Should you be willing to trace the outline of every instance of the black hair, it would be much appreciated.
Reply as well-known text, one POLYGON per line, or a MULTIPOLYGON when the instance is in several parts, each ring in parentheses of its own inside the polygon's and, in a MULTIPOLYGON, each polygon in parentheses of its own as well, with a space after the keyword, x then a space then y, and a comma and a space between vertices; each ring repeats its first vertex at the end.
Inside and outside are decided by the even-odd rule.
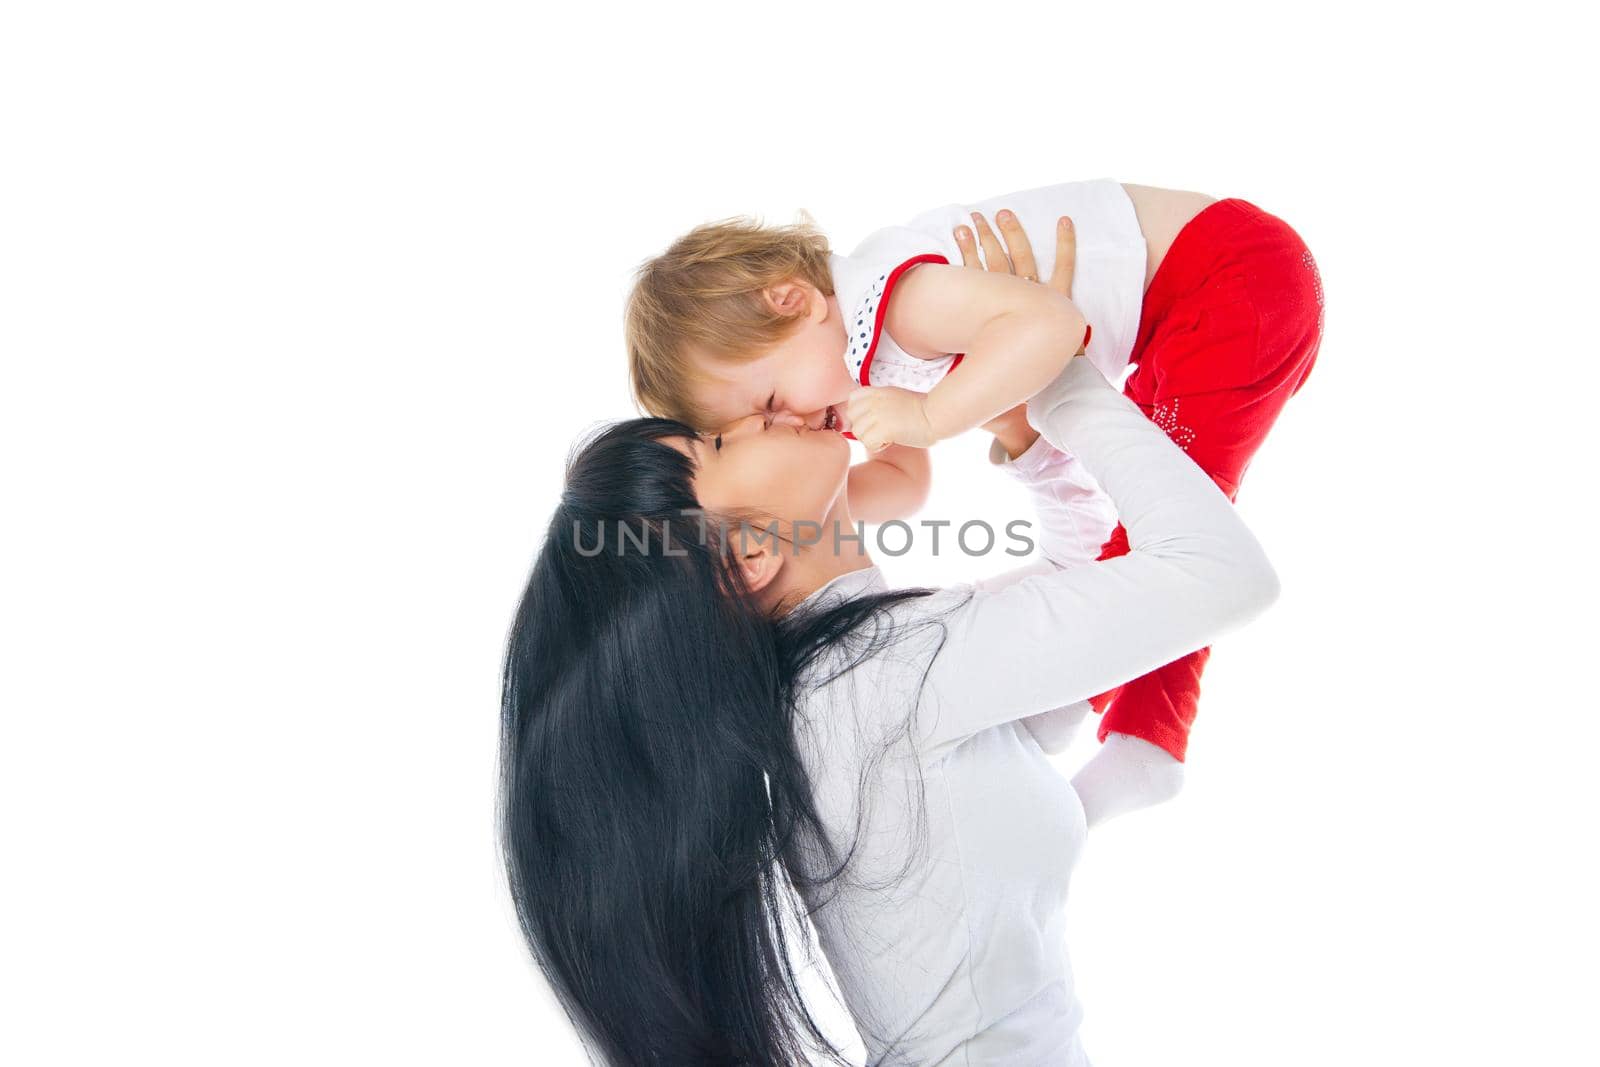
POLYGON ((785 885, 817 887, 842 874, 850 851, 828 840, 794 734, 797 700, 824 651, 849 649, 843 665, 828 656, 829 671, 848 671, 896 637, 886 609, 927 589, 830 600, 780 617, 760 609, 693 493, 694 462, 667 440, 694 435, 689 426, 665 419, 636 419, 605 427, 569 459, 564 490, 514 619, 503 674, 499 836, 519 923, 538 963, 585 1041, 611 1065, 771 1065, 807 1063, 808 1048, 842 1065, 845 1057, 823 1035, 800 993, 784 922, 801 906, 785 885), (820 870, 795 861, 802 847, 822 844, 827 861, 820 870))

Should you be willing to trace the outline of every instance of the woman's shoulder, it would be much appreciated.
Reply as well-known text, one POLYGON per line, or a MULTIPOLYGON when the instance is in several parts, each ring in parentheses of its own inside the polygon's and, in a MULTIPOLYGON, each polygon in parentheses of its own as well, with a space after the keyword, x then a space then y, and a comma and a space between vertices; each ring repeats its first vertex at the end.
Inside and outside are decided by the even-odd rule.
MULTIPOLYGON (((817 654, 802 678, 809 689, 830 688, 848 677, 858 680, 868 679, 870 685, 900 685, 905 680, 894 676, 906 673, 921 674, 941 645, 946 632, 943 622, 972 597, 970 585, 935 588, 913 587, 890 590, 879 577, 868 590, 854 595, 874 597, 878 602, 817 654)), ((827 610, 841 605, 845 599, 822 596, 807 606, 813 610, 827 610)))

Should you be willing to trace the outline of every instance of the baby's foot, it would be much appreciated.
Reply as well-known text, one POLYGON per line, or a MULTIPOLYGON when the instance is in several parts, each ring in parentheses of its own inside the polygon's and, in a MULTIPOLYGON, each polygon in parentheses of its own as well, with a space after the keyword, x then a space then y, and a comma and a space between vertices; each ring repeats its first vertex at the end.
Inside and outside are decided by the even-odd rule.
POLYGON ((1100 749, 1071 780, 1083 805, 1088 826, 1092 827, 1118 815, 1171 800, 1180 792, 1184 778, 1184 765, 1164 750, 1140 738, 1111 732, 1100 749))

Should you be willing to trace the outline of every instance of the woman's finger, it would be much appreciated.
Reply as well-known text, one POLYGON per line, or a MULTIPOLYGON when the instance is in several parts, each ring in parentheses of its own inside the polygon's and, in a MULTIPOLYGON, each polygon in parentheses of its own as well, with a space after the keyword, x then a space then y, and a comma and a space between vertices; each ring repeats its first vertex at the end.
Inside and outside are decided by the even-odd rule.
POLYGON ((954 231, 954 238, 961 255, 963 266, 983 270, 983 264, 979 255, 975 237, 971 228, 964 226, 957 226, 954 231))
POLYGON ((984 256, 987 270, 1012 273, 1010 262, 1003 247, 985 218, 980 214, 975 212, 972 216, 984 256))
POLYGON ((1069 217, 1063 217, 1058 220, 1056 231, 1056 249, 1055 262, 1049 284, 1051 288, 1070 297, 1074 278, 1076 261, 1076 236, 1075 227, 1069 217))
POLYGON ((1010 210, 1002 210, 996 214, 996 223, 1003 239, 1014 273, 1030 281, 1039 281, 1038 270, 1030 243, 1017 217, 1010 210))

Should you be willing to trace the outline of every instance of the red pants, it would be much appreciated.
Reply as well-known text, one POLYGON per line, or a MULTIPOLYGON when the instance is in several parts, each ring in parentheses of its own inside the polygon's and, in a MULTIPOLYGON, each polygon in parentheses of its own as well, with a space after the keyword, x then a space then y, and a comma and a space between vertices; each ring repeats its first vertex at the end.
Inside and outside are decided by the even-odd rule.
MULTIPOLYGON (((1210 205, 1181 230, 1145 294, 1139 331, 1130 360, 1138 366, 1125 385, 1125 393, 1234 500, 1246 468, 1290 396, 1300 389, 1315 362, 1322 330, 1322 293, 1317 268, 1303 241, 1286 223, 1242 200, 1230 199, 1210 205)), ((1203 649, 1091 700, 1104 714, 1098 737, 1117 732, 1143 738, 1183 760, 1200 693, 1200 677, 1211 650, 1203 649)), ((1119 524, 1100 554, 1102 560, 1128 552, 1126 533, 1119 524)))

